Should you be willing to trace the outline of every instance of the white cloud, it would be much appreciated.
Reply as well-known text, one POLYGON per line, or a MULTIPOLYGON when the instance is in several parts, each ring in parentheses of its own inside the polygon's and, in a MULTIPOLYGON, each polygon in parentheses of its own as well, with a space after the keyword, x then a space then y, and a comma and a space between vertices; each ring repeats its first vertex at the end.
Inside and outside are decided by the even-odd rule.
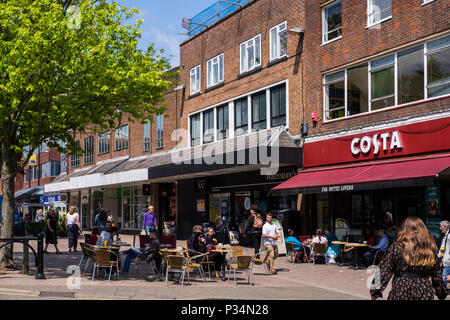
POLYGON ((175 28, 172 26, 168 26, 167 30, 173 31, 168 33, 158 28, 154 27, 145 32, 143 36, 149 40, 149 42, 154 43, 157 49, 164 49, 164 53, 166 57, 170 58, 171 65, 174 67, 179 65, 180 61, 179 50, 179 45, 182 40, 180 40, 178 35, 175 32, 175 28), (169 57, 170 54, 173 57, 169 57))

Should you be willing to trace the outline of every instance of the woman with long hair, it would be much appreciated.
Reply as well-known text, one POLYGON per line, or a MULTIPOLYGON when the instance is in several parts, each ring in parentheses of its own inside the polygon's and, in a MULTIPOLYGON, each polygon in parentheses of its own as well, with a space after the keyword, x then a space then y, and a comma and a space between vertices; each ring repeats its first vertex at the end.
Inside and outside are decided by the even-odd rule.
POLYGON ((372 301, 382 297, 382 292, 386 287, 392 276, 393 278, 392 288, 388 296, 388 300, 433 300, 435 295, 442 300, 446 298, 447 294, 447 289, 441 274, 440 262, 437 258, 437 247, 433 237, 422 220, 417 217, 408 217, 403 223, 396 242, 388 249, 379 266, 381 274, 380 283, 376 283, 370 291, 372 301))
POLYGON ((78 212, 75 212, 76 208, 75 206, 71 206, 68 213, 67 213, 65 218, 66 226, 68 234, 68 243, 69 251, 70 253, 73 247, 74 252, 76 252, 78 241, 78 235, 82 232, 80 224, 79 216, 78 212))

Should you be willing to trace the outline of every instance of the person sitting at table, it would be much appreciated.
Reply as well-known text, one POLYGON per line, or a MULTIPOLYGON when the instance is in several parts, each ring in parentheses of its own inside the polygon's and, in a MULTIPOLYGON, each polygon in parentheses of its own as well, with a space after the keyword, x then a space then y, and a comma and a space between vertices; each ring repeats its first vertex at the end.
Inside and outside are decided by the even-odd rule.
POLYGON ((363 254, 363 258, 366 269, 372 262, 374 257, 379 250, 383 252, 384 253, 388 247, 389 245, 389 239, 387 235, 385 234, 385 230, 381 228, 378 232, 380 238, 381 238, 378 244, 374 246, 370 245, 368 246, 371 250, 363 254))
POLYGON ((373 230, 370 228, 365 228, 363 232, 362 233, 361 240, 362 242, 367 241, 367 244, 372 246, 375 245, 376 241, 376 239, 374 235, 373 234, 373 230))
POLYGON ((288 231, 288 235, 289 235, 286 239, 285 237, 285 242, 288 242, 293 243, 295 252, 296 252, 295 257, 295 261, 298 262, 302 262, 306 258, 310 255, 310 249, 308 246, 304 245, 294 236, 294 232, 293 230, 289 228, 288 231), (306 253, 307 257, 304 257, 305 252, 306 250, 306 253), (302 249, 304 248, 305 250, 302 249))
POLYGON ((96 243, 96 246, 104 246, 105 240, 107 245, 107 246, 111 246, 113 243, 113 238, 116 234, 117 236, 118 231, 117 227, 112 227, 108 230, 102 231, 96 243))
MULTIPOLYGON (((224 261, 224 256, 222 253, 218 252, 211 252, 211 250, 215 250, 216 248, 217 243, 217 239, 214 238, 215 232, 213 227, 209 227, 205 235, 206 252, 200 251, 197 252, 205 253, 209 253, 208 259, 211 261, 214 261, 214 268, 216 272, 216 276, 217 278, 221 277, 221 275, 219 271, 224 261)), ((204 249, 202 245, 199 249, 204 249)))
POLYGON ((314 238, 313 236, 312 243, 313 244, 323 244, 327 245, 328 241, 326 237, 324 235, 323 237, 323 232, 320 228, 316 230, 316 234, 314 238))
POLYGON ((100 233, 100 228, 98 227, 94 227, 88 241, 88 244, 92 245, 96 245, 98 238, 98 237, 100 233))
POLYGON ((194 246, 195 241, 198 236, 202 231, 202 226, 200 225, 194 225, 193 228, 192 234, 189 239, 188 242, 188 246, 189 254, 191 255, 195 255, 195 251, 194 246))
POLYGON ((148 262, 154 259, 157 270, 159 270, 161 263, 161 257, 159 253, 160 247, 160 242, 158 239, 156 230, 149 230, 150 243, 146 243, 145 249, 141 251, 141 250, 135 247, 132 247, 126 251, 122 252, 126 255, 122 270, 122 273, 128 273, 130 265, 133 259, 139 256, 140 258, 147 259, 147 263, 148 262))

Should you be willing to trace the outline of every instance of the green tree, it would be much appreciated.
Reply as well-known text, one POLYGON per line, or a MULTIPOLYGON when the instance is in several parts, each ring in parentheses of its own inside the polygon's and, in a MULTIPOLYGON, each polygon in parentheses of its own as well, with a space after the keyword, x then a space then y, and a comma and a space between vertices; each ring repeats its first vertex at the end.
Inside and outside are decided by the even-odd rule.
MULTIPOLYGON (((117 127, 124 116, 142 121, 149 119, 155 114, 164 112, 163 95, 171 86, 168 60, 150 45, 145 52, 136 48, 141 34, 141 19, 132 25, 124 23, 139 11, 133 8, 128 8, 107 0, 0 0, 0 157, 3 200, 2 206, 3 222, 1 238, 13 237, 14 179, 21 172, 35 149, 45 141, 49 147, 56 147, 61 151, 79 155, 83 151, 76 145, 73 137, 75 132, 84 132, 94 126, 100 130, 117 127)), ((3 266, 14 265, 11 246, 0 251, 0 262, 3 266)))

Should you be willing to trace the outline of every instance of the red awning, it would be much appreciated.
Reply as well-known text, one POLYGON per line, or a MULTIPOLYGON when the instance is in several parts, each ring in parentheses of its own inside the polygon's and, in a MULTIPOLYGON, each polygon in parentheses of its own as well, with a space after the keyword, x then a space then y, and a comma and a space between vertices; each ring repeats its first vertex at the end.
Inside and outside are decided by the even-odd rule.
MULTIPOLYGON (((280 194, 276 191, 283 191, 292 190, 292 194, 297 193, 309 193, 322 192, 317 188, 324 189, 321 191, 337 191, 354 190, 354 186, 360 184, 374 183, 386 181, 393 181, 428 178, 434 178, 441 172, 450 167, 450 154, 440 156, 416 158, 417 157, 398 160, 378 161, 373 161, 364 164, 341 166, 307 169, 301 172, 292 178, 272 189, 275 194, 280 194), (331 190, 325 187, 331 187, 331 190)), ((286 192, 281 193, 286 194, 286 192)))

